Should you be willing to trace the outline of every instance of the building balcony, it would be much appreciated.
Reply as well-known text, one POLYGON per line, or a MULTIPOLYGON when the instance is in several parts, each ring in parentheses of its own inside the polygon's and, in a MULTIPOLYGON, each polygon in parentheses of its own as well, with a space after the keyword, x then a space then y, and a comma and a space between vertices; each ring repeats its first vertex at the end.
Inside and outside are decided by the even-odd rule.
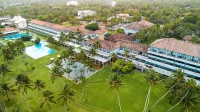
POLYGON ((149 54, 153 54, 159 56, 167 58, 178 61, 189 64, 200 67, 200 64, 198 63, 186 60, 175 57, 167 55, 166 55, 159 53, 151 51, 148 51, 149 54))

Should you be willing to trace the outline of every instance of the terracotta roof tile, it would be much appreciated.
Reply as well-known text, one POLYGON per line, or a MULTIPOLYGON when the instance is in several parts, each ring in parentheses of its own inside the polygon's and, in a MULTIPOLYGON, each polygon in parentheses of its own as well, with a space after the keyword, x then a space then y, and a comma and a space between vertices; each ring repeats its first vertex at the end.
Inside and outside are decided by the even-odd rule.
POLYGON ((101 47, 109 50, 114 50, 120 47, 121 46, 117 43, 114 43, 109 41, 103 40, 101 40, 97 38, 90 40, 87 41, 88 44, 93 44, 98 41, 100 41, 101 47))
POLYGON ((142 52, 147 52, 148 50, 148 45, 134 42, 126 40, 121 41, 119 42, 121 47, 123 47, 137 51, 142 52))
POLYGON ((15 31, 18 31, 18 29, 10 27, 7 27, 2 30, 3 33, 15 31))
POLYGON ((150 27, 154 25, 156 25, 152 23, 144 20, 136 22, 135 22, 127 26, 125 26, 125 28, 134 30, 138 30, 139 31, 150 27))
POLYGON ((167 38, 165 39, 161 39, 157 40, 150 45, 150 46, 163 49, 175 52, 184 54, 197 57, 200 58, 200 44, 195 44, 190 42, 186 42, 181 40, 179 40, 172 38, 167 38))

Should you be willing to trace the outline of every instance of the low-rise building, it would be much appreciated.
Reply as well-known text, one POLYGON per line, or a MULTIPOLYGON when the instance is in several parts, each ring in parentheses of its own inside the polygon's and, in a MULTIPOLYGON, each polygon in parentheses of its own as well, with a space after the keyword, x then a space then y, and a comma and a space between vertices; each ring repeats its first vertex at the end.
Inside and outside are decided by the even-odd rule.
POLYGON ((131 34, 134 34, 144 29, 149 28, 154 25, 156 25, 152 23, 145 20, 140 20, 142 21, 134 22, 132 23, 123 27, 120 28, 124 29, 125 34, 129 34, 127 35, 131 34))
POLYGON ((68 3, 67 1, 67 6, 78 6, 79 5, 78 1, 69 1, 68 3))
POLYGON ((1 32, 5 35, 9 35, 18 33, 19 31, 20 30, 15 28, 9 27, 5 27, 1 32))
POLYGON ((117 19, 121 19, 125 21, 128 21, 129 18, 131 18, 133 17, 128 14, 117 14, 116 17, 117 19))
POLYGON ((27 27, 27 21, 24 17, 23 19, 20 15, 18 16, 14 16, 14 18, 12 19, 8 17, 4 18, 2 18, 0 19, 1 21, 1 25, 10 26, 11 26, 15 25, 17 28, 22 29, 26 29, 27 27))
POLYGON ((87 10, 81 10, 83 11, 78 11, 78 17, 82 17, 91 16, 95 15, 97 13, 95 11, 87 10))
POLYGON ((66 32, 67 34, 68 29, 69 28, 61 25, 48 22, 37 20, 31 20, 28 25, 28 29, 32 31, 37 32, 43 34, 50 35, 54 37, 58 37, 61 31, 62 32, 66 32))
POLYGON ((157 40, 150 45, 148 52, 148 57, 146 58, 140 58, 140 61, 142 61, 147 64, 157 68, 160 69, 157 71, 163 74, 168 75, 169 75, 178 69, 182 69, 185 74, 187 74, 188 77, 191 77, 196 79, 200 79, 200 45, 189 42, 184 42, 186 41, 179 40, 172 38, 167 38, 165 39, 161 39, 157 40))
POLYGON ((12 18, 11 21, 14 25, 16 25, 17 28, 22 29, 26 29, 27 27, 27 21, 24 17, 23 19, 20 15, 18 16, 14 16, 13 20, 12 18))

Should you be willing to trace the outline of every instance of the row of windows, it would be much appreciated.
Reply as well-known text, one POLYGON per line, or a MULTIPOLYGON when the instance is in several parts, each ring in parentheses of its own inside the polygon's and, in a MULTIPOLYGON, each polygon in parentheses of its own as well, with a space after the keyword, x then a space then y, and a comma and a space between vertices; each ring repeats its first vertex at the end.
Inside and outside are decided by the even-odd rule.
POLYGON ((190 66, 200 68, 200 66, 198 66, 198 65, 194 63, 194 64, 187 63, 183 61, 177 61, 179 60, 169 58, 156 55, 157 54, 148 53, 149 57, 150 55, 155 56, 156 56, 156 57, 165 59, 170 61, 177 62, 182 64, 186 64, 190 66))
POLYGON ((200 58, 199 58, 192 56, 187 55, 179 53, 173 52, 170 51, 157 48, 155 48, 151 47, 150 50, 151 51, 156 52, 167 55, 171 56, 176 57, 190 61, 191 61, 195 62, 200 63, 200 58))
POLYGON ((39 28, 31 26, 27 27, 30 28, 41 31, 42 32, 48 32, 52 34, 57 35, 57 33, 50 31, 39 28))
MULTIPOLYGON (((136 60, 141 62, 144 63, 149 64, 147 65, 155 66, 155 67, 163 69, 168 71, 175 72, 175 70, 162 66, 158 65, 154 63, 148 62, 140 59, 136 59, 136 60)), ((193 78, 199 80, 200 80, 200 78, 192 75, 191 74, 187 74, 188 77, 193 78)))
POLYGON ((185 69, 191 71, 198 73, 200 73, 200 69, 199 69, 196 67, 190 67, 186 65, 185 67, 185 64, 181 64, 176 62, 171 62, 166 60, 165 62, 164 60, 157 58, 157 59, 150 57, 149 58, 153 60, 154 60, 167 64, 178 67, 179 68, 185 69))

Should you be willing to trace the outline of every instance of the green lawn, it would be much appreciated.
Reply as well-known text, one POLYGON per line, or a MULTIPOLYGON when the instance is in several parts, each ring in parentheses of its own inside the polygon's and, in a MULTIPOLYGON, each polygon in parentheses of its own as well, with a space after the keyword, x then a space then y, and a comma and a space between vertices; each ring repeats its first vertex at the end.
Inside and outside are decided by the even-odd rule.
MULTIPOLYGON (((117 100, 116 91, 108 90, 109 86, 107 80, 109 73, 110 68, 109 66, 94 75, 90 78, 90 82, 88 90, 88 102, 84 102, 85 98, 84 96, 81 100, 83 104, 72 103, 70 106, 72 112, 98 112, 105 111, 118 112, 119 110, 117 100)), ((123 76, 123 81, 124 85, 120 88, 119 95, 120 95, 122 108, 124 112, 141 112, 144 106, 146 95, 148 91, 148 85, 145 81, 141 72, 135 71, 134 75, 130 75, 128 74, 123 76)), ((54 84, 51 83, 49 76, 50 69, 45 66, 47 64, 51 61, 48 60, 52 57, 56 57, 60 53, 59 51, 54 54, 35 60, 27 56, 26 60, 32 63, 31 64, 37 68, 33 71, 28 71, 22 62, 22 58, 20 57, 14 60, 9 62, 10 68, 14 71, 10 73, 11 78, 9 78, 10 82, 13 82, 13 78, 21 72, 20 68, 33 80, 40 79, 46 82, 46 89, 48 89, 55 93, 57 93, 61 90, 60 86, 63 86, 60 79, 56 80, 54 84)), ((37 91, 29 90, 28 93, 28 100, 31 106, 32 111, 37 112, 40 110, 39 106, 38 93, 37 91)), ((162 84, 160 84, 153 88, 151 96, 150 105, 158 99, 165 91, 162 84)), ((171 107, 168 103, 168 98, 165 98, 152 112, 164 112, 171 107)), ((63 77, 64 82, 71 85, 76 91, 75 99, 79 100, 82 90, 82 86, 74 83, 64 78, 63 77)), ((23 103, 24 101, 23 94, 18 92, 16 96, 18 104, 23 105, 22 108, 25 111, 27 111, 27 105, 23 103)), ((60 112, 64 111, 64 108, 59 101, 56 105, 54 104, 51 105, 54 112, 60 112)), ((6 104, 10 111, 13 108, 17 108, 13 105, 14 101, 8 102, 7 100, 6 104)), ((42 112, 49 111, 46 107, 42 109, 42 112)), ((0 63, 4 63, 1 59, 0 63)), ((172 111, 177 112, 177 110, 172 111)), ((6 101, 6 96, 5 99, 6 101)))

